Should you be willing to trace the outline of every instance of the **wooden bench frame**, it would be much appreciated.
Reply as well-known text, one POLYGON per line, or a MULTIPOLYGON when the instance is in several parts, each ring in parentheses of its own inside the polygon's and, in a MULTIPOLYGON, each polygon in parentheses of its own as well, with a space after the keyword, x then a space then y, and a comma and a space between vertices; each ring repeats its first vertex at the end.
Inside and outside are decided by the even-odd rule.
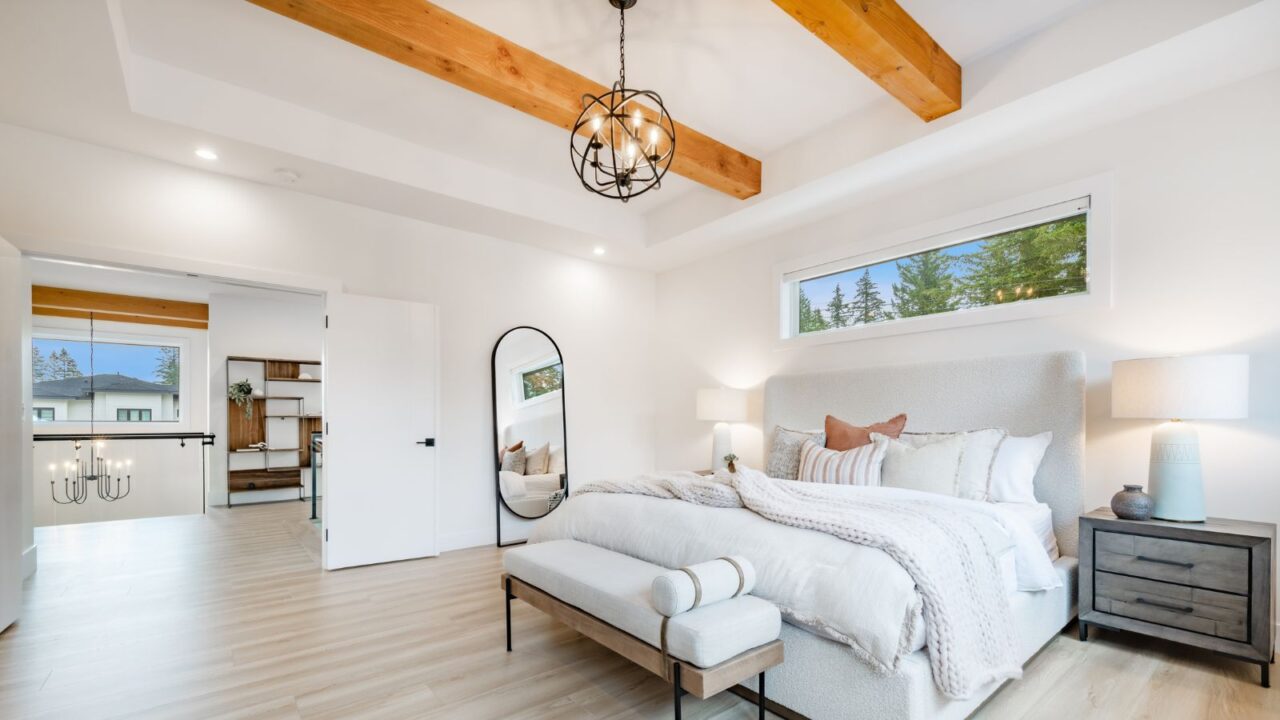
POLYGON ((784 659, 783 642, 779 639, 749 650, 709 668, 700 668, 663 654, 659 649, 636 637, 509 574, 502 574, 501 585, 506 595, 506 650, 512 652, 511 599, 520 599, 589 638, 660 677, 673 679, 674 717, 679 720, 681 716, 680 698, 686 691, 703 699, 725 690, 732 690, 740 682, 754 675, 758 675, 758 690, 756 699, 760 720, 764 720, 767 701, 765 695, 765 671, 782 663, 784 659))

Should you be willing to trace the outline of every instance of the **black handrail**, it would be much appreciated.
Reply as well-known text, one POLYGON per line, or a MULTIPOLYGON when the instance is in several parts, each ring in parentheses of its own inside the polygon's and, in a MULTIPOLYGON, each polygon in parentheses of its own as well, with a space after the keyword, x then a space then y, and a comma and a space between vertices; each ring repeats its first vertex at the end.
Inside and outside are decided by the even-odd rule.
POLYGON ((201 440, 203 446, 213 446, 216 436, 211 434, 191 432, 189 433, 93 433, 89 434, 71 433, 45 433, 33 435, 32 440, 36 442, 53 441, 84 441, 107 440, 201 440))

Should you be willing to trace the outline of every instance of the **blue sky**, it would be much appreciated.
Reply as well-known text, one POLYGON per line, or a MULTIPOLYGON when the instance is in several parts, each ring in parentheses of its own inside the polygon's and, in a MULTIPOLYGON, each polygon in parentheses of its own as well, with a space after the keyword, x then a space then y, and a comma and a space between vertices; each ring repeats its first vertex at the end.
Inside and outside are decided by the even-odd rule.
MULTIPOLYGON (((814 307, 820 309, 826 315, 826 307, 838 283, 846 299, 850 299, 856 283, 865 270, 869 269, 872 280, 876 285, 882 298, 887 302, 892 301, 892 285, 899 280, 897 260, 890 260, 865 268, 859 268, 800 282, 801 288, 814 307)), ((943 248, 940 252, 957 257, 976 252, 983 247, 984 240, 975 240, 968 242, 943 248)), ((957 263, 951 270, 956 277, 964 276, 963 267, 957 263)))
MULTIPOLYGON (((118 373, 146 381, 158 382, 155 372, 161 348, 154 346, 121 344, 97 342, 94 346, 94 371, 98 374, 118 373)), ((82 373, 87 376, 90 372, 90 361, 89 342, 81 341, 35 338, 33 344, 45 358, 64 348, 73 357, 82 373)))

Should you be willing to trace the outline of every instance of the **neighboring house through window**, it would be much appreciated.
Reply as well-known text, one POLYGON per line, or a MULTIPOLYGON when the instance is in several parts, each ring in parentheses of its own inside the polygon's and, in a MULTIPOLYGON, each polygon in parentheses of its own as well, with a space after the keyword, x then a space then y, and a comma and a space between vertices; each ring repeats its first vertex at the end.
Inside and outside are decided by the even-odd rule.
POLYGON ((169 345, 69 339, 38 331, 32 342, 32 392, 34 403, 39 405, 35 419, 46 422, 177 422, 180 412, 181 348, 169 345), (90 356, 94 374, 90 378, 90 356), (47 417, 38 414, 47 410, 47 417))

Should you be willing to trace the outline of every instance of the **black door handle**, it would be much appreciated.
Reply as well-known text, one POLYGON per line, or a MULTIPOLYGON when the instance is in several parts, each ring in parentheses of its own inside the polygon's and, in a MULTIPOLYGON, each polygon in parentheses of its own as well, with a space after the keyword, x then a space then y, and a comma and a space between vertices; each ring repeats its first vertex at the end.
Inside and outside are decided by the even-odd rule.
POLYGON ((435 447, 435 438, 427 438, 421 441, 414 443, 428 447, 435 447))

